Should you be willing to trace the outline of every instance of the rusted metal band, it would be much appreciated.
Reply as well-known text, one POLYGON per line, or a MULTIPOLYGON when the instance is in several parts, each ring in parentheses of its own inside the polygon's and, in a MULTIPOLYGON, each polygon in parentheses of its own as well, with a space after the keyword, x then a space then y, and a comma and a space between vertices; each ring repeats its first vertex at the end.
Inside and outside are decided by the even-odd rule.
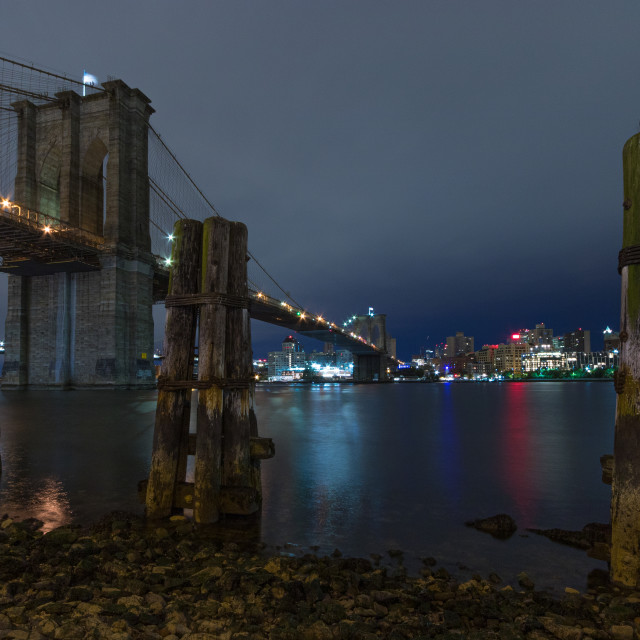
POLYGON ((249 389, 255 382, 254 378, 239 379, 237 380, 215 377, 208 380, 179 380, 173 381, 167 380, 161 376, 158 379, 157 386, 158 390, 167 391, 175 391, 189 389, 195 389, 202 390, 216 387, 229 390, 232 389, 249 389))
POLYGON ((171 295, 167 296, 165 303, 165 307, 170 307, 209 304, 220 304, 231 307, 247 309, 249 305, 249 298, 245 296, 238 296, 221 293, 193 293, 195 294, 171 295))
POLYGON ((640 245, 634 245, 632 246, 623 248, 618 255, 618 273, 621 274, 623 267, 634 264, 640 264, 640 245))

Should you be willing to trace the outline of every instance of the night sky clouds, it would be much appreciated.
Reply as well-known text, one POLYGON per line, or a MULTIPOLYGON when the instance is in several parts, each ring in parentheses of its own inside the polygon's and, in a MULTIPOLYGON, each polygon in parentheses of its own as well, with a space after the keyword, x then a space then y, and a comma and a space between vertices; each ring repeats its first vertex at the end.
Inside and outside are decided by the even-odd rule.
MULTIPOLYGON (((640 6, 635 0, 515 2, 511 1, 321 2, 288 1, 202 2, 117 1, 89 7, 86 2, 8 1, 2 3, 2 53, 80 76, 84 68, 104 80, 110 74, 147 93, 156 111, 151 121, 222 215, 247 223, 251 250, 298 301, 336 321, 371 307, 388 315, 388 330, 397 337, 399 354, 404 357, 459 330, 476 337, 476 344, 503 341, 513 330, 544 321, 557 332, 589 327, 594 334, 619 321, 619 285, 616 264, 621 241, 622 200, 621 151, 625 140, 639 130, 640 88, 637 78, 640 6)), ((284 332, 254 327, 256 357, 276 348, 284 332)), ((0 280, 0 321, 5 314, 6 278, 0 280)))

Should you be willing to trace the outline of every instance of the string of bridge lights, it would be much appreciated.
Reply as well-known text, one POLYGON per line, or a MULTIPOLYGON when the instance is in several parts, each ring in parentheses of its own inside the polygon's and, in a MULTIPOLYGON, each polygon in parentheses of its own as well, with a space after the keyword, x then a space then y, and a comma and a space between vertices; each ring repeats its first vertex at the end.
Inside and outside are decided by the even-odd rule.
MULTIPOLYGON (((314 321, 321 325, 326 325, 329 331, 335 331, 352 338, 358 340, 376 350, 380 348, 368 341, 363 337, 347 330, 326 319, 321 315, 315 315, 293 306, 285 301, 280 301, 259 291, 249 290, 250 296, 262 302, 267 302, 274 306, 278 306, 301 321, 314 321)), ((346 327, 358 318, 354 315, 342 324, 346 327)), ((164 264, 167 268, 172 266, 172 259, 169 257, 164 259, 164 264)), ((174 239, 173 234, 167 234, 167 240, 171 243, 174 239)), ((369 315, 372 315, 373 309, 369 308, 369 315)))
MULTIPOLYGON (((38 214, 45 217, 45 222, 42 226, 42 230, 45 234, 49 234, 54 230, 50 221, 52 216, 44 216, 44 214, 26 209, 26 218, 30 221, 32 212, 35 216, 35 221, 37 224, 38 214)), ((22 207, 16 203, 12 202, 7 199, 3 199, 0 204, 3 210, 13 214, 16 210, 18 217, 23 217, 22 211, 22 207)))

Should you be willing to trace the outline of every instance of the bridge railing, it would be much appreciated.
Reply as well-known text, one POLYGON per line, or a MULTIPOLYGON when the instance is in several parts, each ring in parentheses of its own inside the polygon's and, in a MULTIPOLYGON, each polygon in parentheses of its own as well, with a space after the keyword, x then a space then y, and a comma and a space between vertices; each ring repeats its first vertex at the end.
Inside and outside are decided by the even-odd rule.
POLYGON ((0 216, 6 218, 37 231, 41 231, 45 234, 49 234, 52 239, 88 246, 98 250, 102 249, 105 239, 99 235, 69 224, 54 216, 26 208, 16 203, 5 200, 0 202, 0 216))

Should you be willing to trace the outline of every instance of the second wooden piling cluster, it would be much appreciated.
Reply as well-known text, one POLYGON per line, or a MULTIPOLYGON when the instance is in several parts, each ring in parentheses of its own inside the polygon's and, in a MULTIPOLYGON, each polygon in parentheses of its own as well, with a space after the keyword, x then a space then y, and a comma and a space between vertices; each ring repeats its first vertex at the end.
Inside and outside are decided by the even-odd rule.
POLYGON ((151 467, 148 481, 143 481, 140 488, 145 500, 147 518, 164 518, 184 508, 192 509, 195 521, 202 523, 216 522, 222 513, 247 515, 257 511, 261 503, 260 460, 273 457, 274 449, 271 439, 259 438, 253 402, 255 383, 253 376, 247 274, 247 229, 244 224, 215 217, 202 222, 181 219, 174 227, 165 335, 164 358, 160 377, 151 467), (191 414, 191 396, 194 389, 198 395, 195 433, 190 432, 191 414), (197 334, 198 350, 198 378, 193 380, 194 349, 197 334), (194 455, 193 482, 188 482, 188 455, 194 455))

